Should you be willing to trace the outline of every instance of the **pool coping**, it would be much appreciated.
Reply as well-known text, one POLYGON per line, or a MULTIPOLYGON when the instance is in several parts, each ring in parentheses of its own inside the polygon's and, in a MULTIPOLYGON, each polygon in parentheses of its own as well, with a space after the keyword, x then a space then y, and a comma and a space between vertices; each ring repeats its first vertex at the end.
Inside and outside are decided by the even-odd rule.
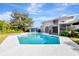
MULTIPOLYGON (((75 56, 79 55, 79 53, 78 53, 73 50, 72 50, 72 47, 66 44, 64 42, 71 42, 72 43, 75 44, 74 42, 72 42, 70 38, 67 38, 67 37, 61 37, 60 35, 59 38, 60 38, 60 44, 46 44, 44 45, 44 44, 42 44, 40 45, 39 43, 38 45, 34 45, 34 44, 31 45, 30 44, 19 44, 17 37, 18 35, 10 35, 6 38, 6 40, 0 45, 0 55, 17 55, 18 56, 18 55, 29 55, 30 54, 30 55, 57 55, 58 56, 59 55, 63 56, 64 55, 66 56, 66 55, 75 55, 75 56), (54 49, 57 50, 57 51, 54 51, 54 49), (26 49, 27 51, 24 51, 26 49), (34 53, 34 51, 37 51, 34 53), (22 54, 24 52, 24 54, 22 54), (31 52, 33 52, 32 54, 31 52), (65 40, 65 39, 67 39, 65 40), (30 48, 32 48, 30 49, 30 48), (40 49, 42 49, 40 50, 40 49), (51 50, 51 49, 53 49, 51 50), (50 50, 48 51, 48 50, 50 50), (57 51, 59 51, 57 52, 57 51), (67 51, 65 52, 65 51, 67 51), (32 50, 31 50, 32 49, 32 50), (34 50, 33 49, 34 49, 34 50), (33 50, 33 51, 32 50, 33 50), (31 51, 31 52, 30 51, 31 51), (28 53, 27 52, 28 52, 28 53), (30 52, 30 53, 29 52, 30 52), (48 53, 49 52, 49 53, 48 53), (53 52, 53 53, 52 52, 53 52), (55 53, 56 52, 56 53, 55 53), (62 52, 62 53, 61 53, 62 52)), ((19 35, 29 34, 28 33, 24 33, 19 35)))

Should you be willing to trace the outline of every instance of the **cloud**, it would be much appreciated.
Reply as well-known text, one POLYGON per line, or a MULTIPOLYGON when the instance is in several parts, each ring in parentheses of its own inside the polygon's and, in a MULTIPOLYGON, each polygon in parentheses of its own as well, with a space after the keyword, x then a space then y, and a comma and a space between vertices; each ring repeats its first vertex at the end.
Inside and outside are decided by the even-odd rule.
POLYGON ((49 14, 53 13, 57 14, 61 12, 61 13, 66 10, 69 6, 66 4, 56 4, 56 7, 48 10, 45 12, 49 14))
POLYGON ((61 11, 61 13, 67 9, 68 8, 72 6, 79 5, 79 4, 75 3, 59 3, 54 5, 56 6, 56 7, 52 9, 47 10, 47 13, 55 13, 53 12, 57 13, 60 13, 61 11))
POLYGON ((27 9, 27 11, 31 14, 36 14, 41 12, 41 9, 40 8, 45 4, 37 3, 39 4, 34 3, 30 4, 30 5, 27 9))
POLYGON ((40 26, 41 26, 43 21, 47 21, 53 19, 53 17, 50 17, 42 16, 40 17, 32 19, 34 20, 34 27, 36 27, 40 28, 40 26))
POLYGON ((78 3, 60 3, 61 6, 68 6, 79 5, 78 3))
POLYGON ((41 16, 32 20, 36 21, 40 21, 39 22, 50 20, 54 18, 52 17, 41 16))
POLYGON ((9 21, 10 21, 11 17, 11 13, 13 13, 8 11, 6 12, 5 12, 1 14, 0 15, 0 20, 9 21))
POLYGON ((78 3, 57 3, 56 6, 67 7, 77 5, 79 5, 78 3))

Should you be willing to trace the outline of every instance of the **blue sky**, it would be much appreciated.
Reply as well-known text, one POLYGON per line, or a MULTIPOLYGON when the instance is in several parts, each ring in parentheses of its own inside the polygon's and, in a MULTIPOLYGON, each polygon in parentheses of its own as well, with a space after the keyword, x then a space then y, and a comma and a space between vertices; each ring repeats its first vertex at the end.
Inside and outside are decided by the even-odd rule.
POLYGON ((18 12, 25 13, 29 13, 29 17, 31 17, 33 19, 34 23, 34 27, 40 27, 43 21, 51 20, 51 19, 59 17, 65 15, 78 15, 79 13, 79 4, 73 3, 74 4, 69 3, 71 4, 64 3, 60 4, 60 3, 55 4, 57 3, 22 3, 24 4, 20 3, 22 4, 18 3, 14 4, 6 3, 7 4, 3 3, 5 4, 0 4, 0 20, 2 20, 9 21, 11 18, 11 16, 10 16, 13 10, 17 10, 18 12))

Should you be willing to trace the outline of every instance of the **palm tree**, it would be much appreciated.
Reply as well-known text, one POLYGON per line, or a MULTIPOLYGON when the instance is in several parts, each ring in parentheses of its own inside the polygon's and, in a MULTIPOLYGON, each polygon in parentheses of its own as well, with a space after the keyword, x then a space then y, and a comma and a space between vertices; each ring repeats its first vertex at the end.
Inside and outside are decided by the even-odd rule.
POLYGON ((74 26, 71 26, 70 28, 71 34, 70 32, 71 37, 72 37, 76 36, 76 32, 74 26))

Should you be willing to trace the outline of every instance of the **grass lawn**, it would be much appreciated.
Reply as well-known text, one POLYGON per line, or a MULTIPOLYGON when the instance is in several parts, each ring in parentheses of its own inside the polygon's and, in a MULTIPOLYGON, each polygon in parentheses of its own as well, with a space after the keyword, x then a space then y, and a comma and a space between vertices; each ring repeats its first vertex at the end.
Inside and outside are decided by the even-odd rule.
POLYGON ((72 42, 73 41, 79 44, 79 38, 72 38, 72 42))
POLYGON ((1 33, 0 31, 0 45, 2 43, 9 34, 12 35, 10 34, 14 35, 21 34, 25 32, 18 33, 1 33))
POLYGON ((6 34, 0 33, 0 43, 2 43, 5 38, 6 38, 8 34, 6 34))

